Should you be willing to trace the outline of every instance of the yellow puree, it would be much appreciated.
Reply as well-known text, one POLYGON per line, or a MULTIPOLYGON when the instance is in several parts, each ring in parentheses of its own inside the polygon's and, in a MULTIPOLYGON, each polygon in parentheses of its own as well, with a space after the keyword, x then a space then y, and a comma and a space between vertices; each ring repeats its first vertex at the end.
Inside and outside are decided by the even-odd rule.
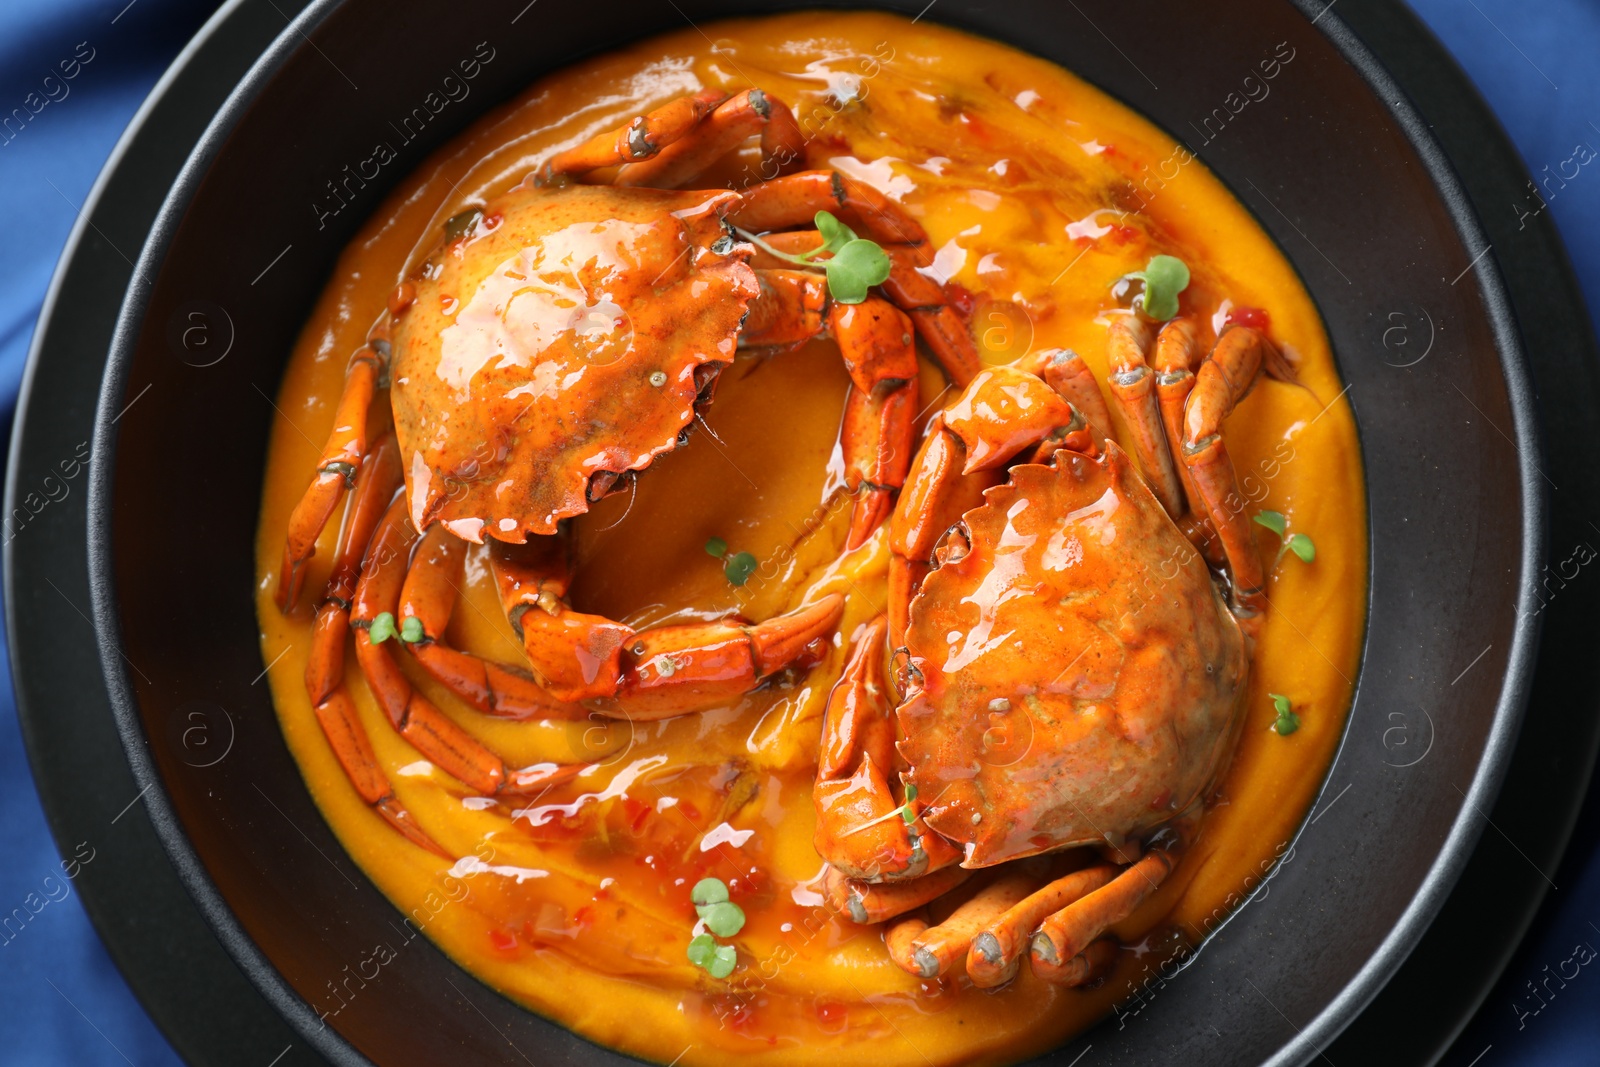
MULTIPOLYGON (((284 733, 314 796, 349 853, 422 932, 493 988, 597 1041, 657 1061, 877 1065, 1009 1062, 1047 1049, 1090 1024, 1151 975, 1150 956, 1125 952, 1115 976, 1095 991, 1055 990, 1027 972, 999 994, 911 978, 887 959, 878 929, 837 920, 819 905, 810 784, 824 705, 853 633, 884 606, 884 538, 840 559, 848 507, 838 505, 837 431, 847 379, 830 342, 740 360, 725 373, 705 430, 579 523, 578 607, 641 625, 737 610, 758 620, 831 588, 849 597, 838 648, 809 677, 747 696, 732 708, 641 726, 496 722, 471 711, 403 659, 417 686, 513 764, 601 759, 599 768, 526 808, 477 800, 397 738, 348 658, 348 685, 398 797, 433 838, 464 860, 454 866, 402 840, 357 798, 320 732, 302 685, 311 616, 339 523, 323 535, 300 609, 282 617, 271 601, 286 521, 326 438, 346 365, 398 280, 421 261, 449 216, 507 191, 550 154, 699 86, 760 87, 790 102, 812 142, 811 166, 835 166, 901 200, 927 227, 942 274, 974 294, 973 329, 991 362, 1007 362, 1049 345, 1077 348, 1102 377, 1112 282, 1160 251, 1181 256, 1195 271, 1183 308, 1209 327, 1222 301, 1267 312, 1273 338, 1297 358, 1302 388, 1264 380, 1227 423, 1226 438, 1255 509, 1274 508, 1317 542, 1314 565, 1287 556, 1273 572, 1270 613, 1256 648, 1243 737, 1195 847, 1163 889, 1117 931, 1127 943, 1165 951, 1197 943, 1280 858, 1324 775, 1348 711, 1364 622, 1367 526, 1355 428, 1315 307, 1280 252, 1215 177, 1152 125, 1060 68, 992 42, 886 15, 826 13, 720 23, 655 39, 557 73, 479 122, 403 182, 344 253, 294 352, 279 393, 257 548, 262 647, 284 733), (737 939, 740 969, 716 982, 685 959, 694 919, 688 888, 705 874, 728 881, 750 920, 737 939), (762 560, 748 585, 734 589, 702 546, 713 535, 762 560), (1291 696, 1303 725, 1289 737, 1274 734, 1270 691, 1291 696)), ((521 648, 496 604, 482 551, 474 548, 449 640, 486 656, 517 664, 521 648)), ((339 975, 312 1002, 334 1022, 346 996, 339 975)), ((924 403, 954 399, 930 363, 923 374, 924 403)), ((759 159, 746 154, 702 183, 728 183, 759 159)), ((1258 530, 1268 560, 1278 542, 1258 530)))

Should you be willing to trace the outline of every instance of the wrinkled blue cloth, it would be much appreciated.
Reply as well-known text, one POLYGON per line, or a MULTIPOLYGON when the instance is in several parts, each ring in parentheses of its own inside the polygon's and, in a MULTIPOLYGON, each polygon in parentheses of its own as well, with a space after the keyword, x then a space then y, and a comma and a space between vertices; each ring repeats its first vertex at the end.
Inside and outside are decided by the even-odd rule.
MULTIPOLYGON (((31 92, 48 101, 26 124, 0 128, 0 230, 8 245, 0 259, 0 421, 7 439, 25 355, 41 300, 78 208, 123 128, 159 75, 214 5, 202 0, 7 0, 0 7, 0 115, 20 106, 31 92)), ((1535 176, 1571 157, 1576 144, 1600 146, 1600 6, 1589 0, 1410 0, 1487 96, 1535 176)), ((178 1064, 179 1060, 139 1006, 107 956, 74 895, 48 904, 20 935, 0 945, 0 1064, 178 1064)), ((1522 949, 1447 1062, 1457 1067, 1565 1067, 1600 1063, 1600 966, 1585 966, 1553 996, 1533 1000, 1524 983, 1543 983, 1549 968, 1570 974, 1578 945, 1600 946, 1600 841, 1600 794, 1592 794, 1575 843, 1555 881, 1559 884, 1522 949)), ((0 650, 0 859, 0 913, 20 905, 60 868, 24 758, 2 645, 0 650)), ((1591 312, 1600 311, 1600 177, 1584 172, 1547 201, 1574 260, 1591 312)))

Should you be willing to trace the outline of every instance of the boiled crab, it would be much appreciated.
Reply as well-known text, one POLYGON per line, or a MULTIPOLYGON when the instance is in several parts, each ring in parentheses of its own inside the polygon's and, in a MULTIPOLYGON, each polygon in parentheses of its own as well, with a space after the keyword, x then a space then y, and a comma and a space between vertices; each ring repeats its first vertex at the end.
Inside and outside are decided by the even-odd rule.
POLYGON ((929 430, 890 523, 892 562, 888 611, 859 641, 827 712, 815 791, 818 851, 830 862, 830 896, 858 922, 893 921, 885 936, 892 958, 910 972, 930 979, 961 968, 980 987, 1005 983, 1029 954, 1035 975, 1060 984, 1082 984, 1104 971, 1116 948, 1101 936, 1160 885, 1193 833, 1205 795, 1230 760, 1240 727, 1251 642, 1263 608, 1262 573, 1219 427, 1263 369, 1287 379, 1290 368, 1261 334, 1244 326, 1227 329, 1196 375, 1194 329, 1180 318, 1161 330, 1149 368, 1150 327, 1129 317, 1111 327, 1112 390, 1147 475, 1105 434, 1109 414, 1081 360, 1065 352, 1046 353, 1033 374, 1010 366, 984 369, 929 430), (1018 870, 1002 874, 933 926, 920 909, 984 867, 1085 846, 1081 866, 1052 881, 1018 870), (1186 517, 1200 541, 1219 541, 1232 575, 1232 604, 1225 601, 1201 554, 1173 520, 1186 517), (891 712, 885 650, 895 648, 902 699, 891 712))
MULTIPOLYGON (((1005 982, 1029 954, 1035 974, 1069 985, 1091 980, 1116 952, 1104 933, 1159 885, 1192 835, 1200 804, 1232 752, 1265 582, 1219 429, 1262 370, 1288 378, 1288 366, 1258 331, 1234 326, 1201 361, 1191 324, 1176 319, 1159 332, 1131 314, 1112 324, 1109 382, 1134 458, 1109 441, 1111 413, 1081 358, 1053 351, 1031 369, 981 368, 964 321, 925 274, 926 235, 892 200, 829 170, 788 173, 738 192, 641 188, 684 184, 757 130, 775 172, 801 157, 798 128, 780 102, 755 91, 687 97, 558 156, 500 201, 459 219, 355 357, 317 477, 291 519, 278 600, 292 605, 318 535, 347 489, 351 490, 305 681, 329 742, 361 796, 413 842, 444 854, 397 802, 342 683, 346 632, 394 615, 417 636, 405 646, 429 672, 484 713, 514 718, 663 717, 723 703, 785 667, 812 664, 843 611, 835 595, 758 624, 736 619, 642 631, 572 609, 562 523, 679 442, 738 345, 785 345, 830 332, 852 376, 842 436, 855 503, 848 543, 859 547, 893 510, 888 613, 860 634, 826 716, 816 789, 818 850, 830 861, 832 899, 858 921, 894 920, 886 936, 894 960, 924 977, 963 969, 980 986, 1005 982), (801 228, 820 210, 835 212, 886 248, 894 267, 881 292, 854 306, 834 303, 816 273, 788 269, 729 230, 764 232, 769 249, 815 249, 819 234, 801 228), (529 667, 491 663, 444 644, 466 542, 486 539, 505 611, 522 636, 529 667), (1068 849, 1102 857, 1043 884, 1021 867, 994 880, 932 926, 920 910, 981 867, 1068 849), (914 461, 915 329, 963 396, 931 423, 914 461), (570 176, 617 165, 611 186, 575 185, 570 176), (901 699, 892 707, 886 663, 895 649, 901 699), (389 382, 394 433, 372 399, 389 382), (1226 603, 1202 555, 1229 573, 1226 603)), ((409 685, 390 643, 356 640, 361 669, 394 727, 437 766, 486 796, 542 789, 582 769, 552 764, 513 769, 409 685)))
MULTIPOLYGON (((913 335, 919 333, 954 382, 964 384, 979 368, 972 338, 942 289, 916 270, 929 258, 925 232, 898 204, 834 171, 790 171, 806 147, 788 107, 754 88, 732 96, 711 90, 680 99, 554 157, 500 201, 452 220, 421 271, 398 287, 382 320, 352 359, 329 441, 311 485, 291 516, 277 596, 281 609, 293 606, 320 533, 348 488, 353 491, 316 626, 305 683, 330 744, 362 797, 412 841, 440 851, 397 802, 342 683, 346 628, 368 631, 387 615, 407 629, 406 648, 441 682, 486 714, 513 718, 664 717, 722 704, 782 669, 813 664, 843 611, 838 594, 757 624, 740 618, 640 631, 572 608, 563 523, 681 441, 739 346, 783 346, 831 333, 852 376, 842 431, 848 487, 856 495, 848 543, 857 547, 886 519, 913 452, 918 367, 913 335), (488 662, 444 643, 466 546, 487 539, 504 608, 523 641, 528 667, 488 662), (806 225, 824 210, 874 238, 893 262, 881 292, 853 305, 833 301, 822 275, 773 259, 773 248, 815 249, 822 238, 806 225), (673 191, 758 132, 773 179, 739 190, 673 191), (575 175, 617 166, 610 185, 577 185, 575 175), (373 400, 387 383, 394 427, 373 400), (738 233, 767 233, 761 253, 738 233)), ((511 768, 409 684, 389 644, 362 639, 355 642, 362 672, 395 729, 435 765, 485 796, 541 789, 581 771, 579 765, 511 768)))

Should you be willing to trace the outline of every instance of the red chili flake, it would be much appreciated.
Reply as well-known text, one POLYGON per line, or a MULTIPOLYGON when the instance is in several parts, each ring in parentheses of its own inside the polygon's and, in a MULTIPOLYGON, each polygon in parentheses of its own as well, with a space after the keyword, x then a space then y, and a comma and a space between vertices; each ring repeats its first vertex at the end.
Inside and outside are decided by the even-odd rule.
POLYGON ((1113 227, 1112 236, 1118 244, 1125 244, 1138 238, 1140 235, 1138 230, 1132 227, 1125 225, 1118 225, 1113 227))
POLYGON ((586 905, 577 910, 572 917, 572 924, 577 930, 582 931, 589 929, 593 924, 595 917, 595 911, 592 906, 586 905))
POLYGON ((518 948, 518 941, 515 935, 499 929, 489 930, 489 940, 492 947, 496 950, 502 952, 510 952, 518 948))
POLYGON ((1253 307, 1234 307, 1229 310, 1226 319, 1227 323, 1249 327, 1264 332, 1270 328, 1270 317, 1265 310, 1253 307))
POLYGON ((696 825, 700 824, 702 819, 702 815, 699 808, 689 801, 680 799, 677 805, 679 809, 690 821, 696 825))
POLYGON ((491 231, 498 227, 503 221, 503 212, 496 211, 485 216, 480 223, 481 227, 486 231, 491 231))
POLYGON ((593 896, 594 901, 605 901, 611 899, 611 893, 608 887, 602 887, 597 890, 593 896))
POLYGON ((819 1023, 825 1028, 835 1028, 843 1025, 846 1019, 847 1009, 844 1005, 836 1002, 819 1002, 816 1006, 816 1013, 819 1023))

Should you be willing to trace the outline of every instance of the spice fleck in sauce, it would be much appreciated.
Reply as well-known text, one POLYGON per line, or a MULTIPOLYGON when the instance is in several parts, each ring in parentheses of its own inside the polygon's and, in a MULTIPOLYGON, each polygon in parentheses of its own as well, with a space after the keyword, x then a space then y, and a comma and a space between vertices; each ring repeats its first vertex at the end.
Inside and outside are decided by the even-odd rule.
MULTIPOLYGON (((822 906, 810 791, 823 708, 853 636, 883 608, 888 551, 881 536, 843 555, 849 512, 836 438, 848 377, 829 341, 771 355, 744 353, 724 374, 704 429, 577 522, 575 606, 638 626, 739 613, 760 620, 829 591, 846 595, 839 640, 821 665, 710 712, 654 722, 507 723, 477 714, 400 656, 414 685, 513 765, 593 760, 596 769, 536 800, 501 804, 479 798, 419 756, 390 727, 348 657, 347 682, 378 758, 406 809, 457 861, 443 860, 403 840, 357 797, 322 736, 303 688, 310 608, 282 616, 271 601, 285 526, 331 423, 345 367, 398 282, 419 267, 447 220, 503 194, 554 152, 700 87, 760 87, 790 103, 810 139, 810 166, 834 167, 900 201, 930 233, 937 271, 972 295, 971 327, 987 362, 1008 363, 1047 346, 1075 348, 1103 380, 1108 316, 1127 304, 1114 282, 1161 252, 1182 258, 1194 275, 1181 300, 1207 347, 1229 318, 1264 330, 1296 359, 1300 386, 1261 381, 1224 430, 1251 509, 1276 509, 1317 543, 1314 564, 1286 555, 1272 571, 1270 612, 1255 647, 1241 741, 1195 845, 1161 889, 1115 931, 1127 945, 1163 952, 1198 943, 1285 853, 1343 733, 1363 633, 1367 555, 1364 491, 1355 428, 1316 309, 1281 252, 1201 163, 1146 121, 1058 67, 987 41, 886 15, 828 13, 719 23, 658 38, 554 74, 479 122, 402 181, 342 256, 293 354, 278 397, 257 548, 262 648, 284 733, 317 802, 350 854, 421 931, 489 985, 594 1040, 659 1062, 906 1065, 1011 1062, 1045 1050, 1094 1022, 1147 978, 1151 957, 1123 951, 1112 978, 1093 991, 1055 989, 1028 972, 999 993, 913 978, 889 962, 878 927, 857 927, 822 906), (705 876, 720 878, 749 920, 735 938, 740 966, 717 981, 685 956, 696 918, 689 891, 705 876), (713 538, 758 562, 737 587, 705 546, 713 538), (1302 725, 1280 737, 1270 692, 1289 695, 1302 725)), ((482 548, 471 546, 450 645, 518 664, 522 649, 500 610, 482 548)), ((761 166, 754 152, 718 165, 706 188, 747 181, 761 166)), ((322 587, 338 521, 322 536, 305 588, 322 587)), ((943 378, 924 362, 923 405, 949 403, 943 378)), ((1294 53, 1267 43, 1261 55, 1280 74, 1294 53)), ((474 354, 451 351, 456 374, 473 374, 474 354)), ((313 1004, 337 1025, 338 1001, 313 1004)), ((1279 544, 1257 529, 1267 561, 1279 544)))

